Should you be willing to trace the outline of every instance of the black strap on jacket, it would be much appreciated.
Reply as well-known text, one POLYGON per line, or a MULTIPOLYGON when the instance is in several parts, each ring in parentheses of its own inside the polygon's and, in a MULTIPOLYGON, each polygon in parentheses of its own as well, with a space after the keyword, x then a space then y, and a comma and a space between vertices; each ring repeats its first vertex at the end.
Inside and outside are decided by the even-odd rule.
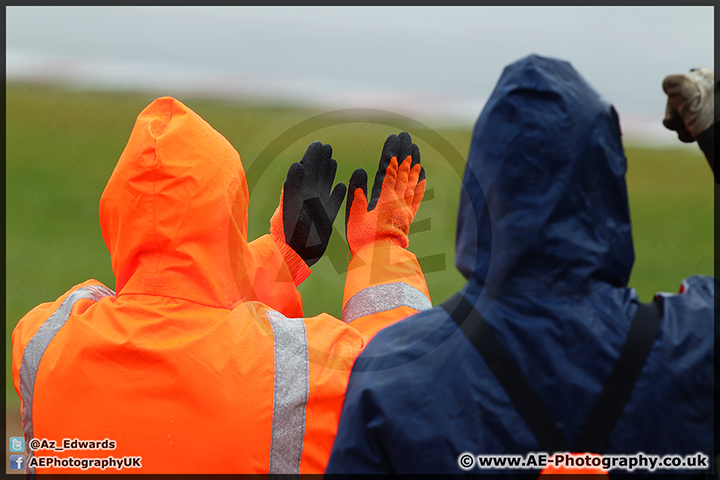
POLYGON ((607 446, 609 439, 645 363, 660 324, 662 313, 658 303, 645 304, 639 303, 625 343, 613 369, 591 412, 575 447, 571 449, 566 439, 513 358, 499 341, 492 328, 461 292, 441 305, 452 317, 483 358, 509 397, 514 407, 523 418, 544 452, 588 452, 602 454, 607 446))

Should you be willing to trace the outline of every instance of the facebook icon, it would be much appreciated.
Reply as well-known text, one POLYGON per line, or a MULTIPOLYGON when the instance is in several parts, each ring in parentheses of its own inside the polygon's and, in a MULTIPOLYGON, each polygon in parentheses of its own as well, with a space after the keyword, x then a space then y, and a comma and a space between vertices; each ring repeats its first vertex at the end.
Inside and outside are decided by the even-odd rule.
POLYGON ((10 465, 9 465, 11 470, 24 470, 25 465, 24 464, 24 456, 22 455, 10 455, 9 459, 10 461, 10 465))

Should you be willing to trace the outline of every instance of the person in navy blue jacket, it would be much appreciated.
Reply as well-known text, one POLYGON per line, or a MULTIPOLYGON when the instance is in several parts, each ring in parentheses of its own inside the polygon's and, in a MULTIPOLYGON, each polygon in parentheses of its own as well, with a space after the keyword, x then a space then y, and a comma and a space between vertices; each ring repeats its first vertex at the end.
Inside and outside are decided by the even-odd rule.
MULTIPOLYGON (((627 167, 616 110, 566 61, 531 54, 507 66, 476 123, 462 185, 456 237, 456 266, 468 280, 460 293, 441 306, 414 315, 379 332, 357 360, 353 368, 337 434, 326 473, 525 473, 537 476, 541 469, 479 469, 475 459, 461 467, 461 454, 526 454, 530 452, 593 452, 601 454, 693 455, 700 452, 710 459, 705 469, 657 470, 711 476, 715 465, 713 346, 719 329, 714 317, 714 278, 696 275, 682 281, 679 294, 658 293, 650 304, 642 304, 635 290, 627 286, 634 260, 625 172, 627 167)), ((676 94, 672 114, 687 115, 676 94)))

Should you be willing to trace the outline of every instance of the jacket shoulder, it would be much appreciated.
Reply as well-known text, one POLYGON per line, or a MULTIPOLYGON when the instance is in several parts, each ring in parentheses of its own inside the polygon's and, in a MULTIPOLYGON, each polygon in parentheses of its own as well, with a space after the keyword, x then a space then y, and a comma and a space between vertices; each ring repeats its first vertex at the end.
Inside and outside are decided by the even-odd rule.
POLYGON ((52 313, 56 311, 72 293, 84 288, 107 292, 113 292, 102 283, 93 279, 91 279, 76 285, 64 293, 54 301, 50 302, 43 302, 32 309, 21 318, 13 330, 12 339, 13 347, 16 347, 16 341, 20 341, 20 344, 27 344, 27 343, 52 313), (21 340, 26 338, 26 342, 21 340))
POLYGON ((679 292, 675 294, 662 292, 655 295, 662 299, 664 308, 668 313, 688 319, 694 324, 696 320, 704 323, 707 320, 712 320, 716 304, 714 292, 718 282, 714 277, 697 275, 689 277, 682 281, 679 292))
POLYGON ((12 343, 12 360, 13 380, 19 395, 19 372, 26 347, 52 315, 66 305, 68 316, 74 302, 68 305, 66 301, 75 293, 80 293, 72 300, 87 299, 97 300, 103 296, 114 295, 113 291, 97 280, 92 279, 74 286, 54 301, 41 303, 31 310, 20 319, 13 330, 11 339, 12 343))

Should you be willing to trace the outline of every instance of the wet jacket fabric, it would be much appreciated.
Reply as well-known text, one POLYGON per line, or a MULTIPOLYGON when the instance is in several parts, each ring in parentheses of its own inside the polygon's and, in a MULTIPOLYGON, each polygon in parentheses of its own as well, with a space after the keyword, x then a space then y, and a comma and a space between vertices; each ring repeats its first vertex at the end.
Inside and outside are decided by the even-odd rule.
MULTIPOLYGON (((617 115, 612 107, 566 61, 530 55, 506 67, 475 126, 462 188, 457 227, 456 266, 469 280, 462 290, 521 369, 570 446, 576 442, 624 344, 638 304, 638 293, 627 285, 634 259, 625 175, 626 165, 617 115)), ((468 337, 441 307, 434 307, 379 332, 354 365, 327 473, 397 472, 402 473, 524 473, 538 475, 539 470, 461 469, 457 462, 460 454, 523 454, 540 451, 538 442, 468 337)), ((661 323, 647 359, 603 453, 692 454, 704 451, 713 465, 713 406, 714 279, 695 275, 681 282, 681 294, 657 293, 662 309, 661 323)))
MULTIPOLYGON (((116 280, 115 291, 93 279, 74 286, 54 302, 42 303, 22 318, 13 331, 13 381, 21 401, 25 439, 50 439, 60 445, 63 439, 114 441, 115 449, 102 451, 28 451, 28 473, 76 472, 80 469, 32 467, 31 460, 46 456, 85 458, 140 458, 141 467, 120 470, 133 473, 299 473, 322 472, 329 456, 352 363, 377 330, 431 305, 424 278, 413 253, 386 242, 378 242, 357 253, 348 267, 341 320, 325 314, 303 319, 301 296, 295 285, 307 276, 291 249, 281 251, 269 235, 247 242, 249 193, 240 157, 228 141, 188 107, 171 97, 162 97, 143 109, 100 200, 100 222, 116 280)), ((85 472, 102 472, 94 463, 85 472)))

